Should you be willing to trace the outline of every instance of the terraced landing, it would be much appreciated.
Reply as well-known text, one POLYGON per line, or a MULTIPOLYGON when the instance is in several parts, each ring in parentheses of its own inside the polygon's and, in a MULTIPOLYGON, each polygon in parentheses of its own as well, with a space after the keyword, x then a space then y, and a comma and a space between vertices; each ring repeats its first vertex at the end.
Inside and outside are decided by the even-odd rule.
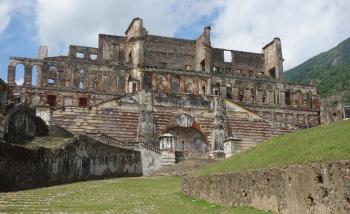
POLYGON ((251 208, 225 208, 208 203, 203 201, 193 200, 183 195, 180 191, 181 177, 141 177, 139 178, 127 178, 106 180, 83 182, 59 186, 24 191, 4 193, 0 193, 0 213, 143 213, 182 213, 222 213, 245 214, 258 214, 269 213, 262 211, 258 211, 251 208))
POLYGON ((181 162, 171 166, 164 167, 160 169, 153 173, 153 176, 185 176, 194 171, 204 166, 214 162, 214 160, 212 159, 207 159, 201 158, 203 159, 197 158, 194 158, 182 161, 181 162))

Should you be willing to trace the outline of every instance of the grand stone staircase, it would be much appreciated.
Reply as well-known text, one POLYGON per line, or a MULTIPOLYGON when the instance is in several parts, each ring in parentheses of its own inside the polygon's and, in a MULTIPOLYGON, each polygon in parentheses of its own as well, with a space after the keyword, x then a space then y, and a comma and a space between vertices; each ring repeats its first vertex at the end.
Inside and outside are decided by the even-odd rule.
POLYGON ((161 152, 162 151, 158 148, 150 144, 138 142, 127 142, 114 138, 102 133, 83 133, 79 136, 87 137, 96 141, 113 146, 119 147, 121 148, 135 150, 139 151, 143 149, 152 151, 160 154, 161 152))

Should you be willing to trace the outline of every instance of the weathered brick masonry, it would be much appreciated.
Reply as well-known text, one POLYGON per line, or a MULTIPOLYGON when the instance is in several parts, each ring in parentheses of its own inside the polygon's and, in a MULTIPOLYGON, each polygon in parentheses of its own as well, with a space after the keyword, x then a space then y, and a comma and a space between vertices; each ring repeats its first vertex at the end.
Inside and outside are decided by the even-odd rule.
POLYGON ((28 103, 37 109, 37 114, 50 123, 59 125, 74 133, 89 132, 100 132, 126 142, 142 142, 157 145, 165 134, 171 134, 175 140, 174 150, 187 156, 212 156, 215 151, 224 151, 224 142, 233 137, 241 139, 240 148, 245 149, 264 141, 272 136, 288 132, 300 127, 319 125, 319 98, 315 86, 287 84, 283 82, 283 62, 281 42, 277 37, 263 47, 261 53, 252 53, 211 47, 210 27, 206 27, 197 39, 191 40, 150 35, 144 27, 142 19, 134 18, 123 36, 99 34, 97 48, 71 45, 67 56, 48 56, 48 47, 40 47, 38 58, 11 57, 8 69, 8 82, 11 99, 28 103), (16 67, 24 65, 24 84, 16 85, 16 67))

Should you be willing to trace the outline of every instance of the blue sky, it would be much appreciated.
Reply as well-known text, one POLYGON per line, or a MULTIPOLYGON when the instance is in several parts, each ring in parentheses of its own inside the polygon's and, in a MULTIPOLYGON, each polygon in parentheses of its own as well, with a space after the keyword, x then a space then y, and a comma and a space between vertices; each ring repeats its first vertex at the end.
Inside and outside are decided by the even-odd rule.
MULTIPOLYGON (((17 56, 32 57, 36 57, 37 47, 38 45, 36 37, 35 39, 36 31, 34 20, 30 14, 23 14, 16 12, 11 18, 10 22, 4 30, 0 35, 0 71, 1 73, 0 78, 6 80, 7 80, 7 71, 9 56, 17 56)), ((23 70, 19 68, 18 72, 23 74, 23 70)))
MULTIPOLYGON (((49 45, 49 56, 67 54, 67 47, 72 44, 96 47, 98 33, 123 35, 126 28, 133 17, 142 17, 147 31, 151 34, 194 39, 199 36, 205 26, 212 25, 212 46, 245 51, 260 52, 262 46, 268 43, 275 37, 280 37, 282 41, 283 54, 285 59, 284 65, 286 69, 291 68, 319 53, 329 49, 350 36, 350 26, 348 22, 350 18, 350 0, 310 0, 306 1, 300 0, 191 0, 184 1, 178 0, 130 0, 126 1, 116 0, 104 0, 102 5, 99 0, 0 0, 0 78, 7 80, 7 69, 9 56, 36 57, 39 45, 49 45)), ((15 77, 20 82, 20 74, 15 77)))

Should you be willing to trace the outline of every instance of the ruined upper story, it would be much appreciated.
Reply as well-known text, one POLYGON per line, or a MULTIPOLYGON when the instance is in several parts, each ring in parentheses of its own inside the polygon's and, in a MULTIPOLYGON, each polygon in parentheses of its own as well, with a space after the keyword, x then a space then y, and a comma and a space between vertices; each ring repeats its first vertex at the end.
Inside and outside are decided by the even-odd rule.
MULTIPOLYGON (((118 36, 99 34, 98 48, 71 45, 67 56, 47 57, 48 49, 44 46, 40 48, 38 59, 15 57, 10 57, 8 81, 9 85, 14 85, 16 79, 15 74, 16 64, 23 64, 25 68, 25 72, 24 81, 25 85, 30 85, 33 78, 31 76, 33 66, 38 66, 40 71, 39 80, 41 86, 47 86, 45 79, 54 79, 54 75, 49 74, 52 71, 64 71, 68 69, 72 72, 81 72, 82 67, 93 67, 98 68, 104 66, 111 69, 115 72, 139 68, 154 69, 165 69, 173 72, 180 71, 189 73, 217 75, 223 75, 280 81, 283 79, 283 62, 280 39, 276 38, 271 42, 262 48, 262 53, 253 53, 215 48, 211 46, 210 35, 210 27, 205 27, 203 33, 195 40, 191 40, 149 35, 146 29, 144 28, 142 19, 136 17, 131 23, 127 29, 124 36, 118 36), (43 76, 44 82, 40 81, 43 76)), ((134 73, 133 78, 137 79, 137 75, 134 73)))
MULTIPOLYGON (((205 27, 202 34, 195 40, 183 39, 150 35, 145 28, 142 19, 134 18, 123 36, 100 34, 97 48, 71 45, 67 56, 48 57, 48 47, 42 46, 39 50, 38 58, 31 58, 11 57, 8 72, 8 85, 16 87, 16 67, 21 63, 24 67, 24 82, 21 88, 33 88, 46 90, 42 98, 32 98, 40 103, 48 102, 48 96, 60 96, 59 105, 63 106, 66 98, 72 100, 66 103, 75 104, 74 100, 87 99, 84 103, 93 104, 116 95, 122 95, 143 90, 153 91, 155 95, 178 94, 188 94, 214 96, 220 95, 246 105, 265 105, 284 107, 318 109, 318 96, 315 87, 306 85, 291 85, 283 82, 283 60, 280 39, 276 38, 262 48, 261 53, 252 53, 211 47, 210 27, 205 27), (78 97, 69 98, 68 92, 76 93, 78 97), (33 67, 36 68, 36 78, 32 78, 35 74, 33 67), (312 108, 307 103, 314 103, 312 108)), ((38 89, 35 96, 39 96, 38 89)))
POLYGON ((280 81, 283 79, 283 60, 280 39, 276 38, 271 42, 262 48, 262 53, 253 53, 231 50, 217 48, 211 47, 210 34, 211 27, 205 27, 202 34, 196 40, 192 40, 150 35, 143 26, 142 19, 137 18, 133 20, 125 33, 125 37, 114 36, 99 34, 99 59, 101 63, 130 64, 134 67, 139 67, 161 69, 169 69, 173 71, 182 71, 213 74, 211 75, 222 74, 269 79, 280 81))

